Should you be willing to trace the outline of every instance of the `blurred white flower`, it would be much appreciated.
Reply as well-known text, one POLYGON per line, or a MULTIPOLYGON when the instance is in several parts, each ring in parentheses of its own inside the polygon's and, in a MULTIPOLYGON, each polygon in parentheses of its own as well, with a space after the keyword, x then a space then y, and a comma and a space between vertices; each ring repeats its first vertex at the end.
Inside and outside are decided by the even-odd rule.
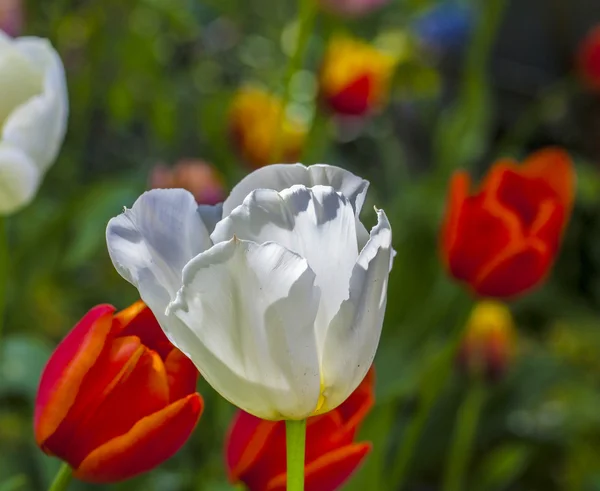
POLYGON ((118 272, 137 287, 143 300, 149 305, 172 342, 192 359, 206 380, 225 398, 247 412, 264 419, 301 419, 331 410, 343 402, 361 382, 372 363, 379 340, 386 303, 388 278, 392 255, 390 226, 383 211, 377 211, 378 223, 369 234, 358 219, 369 183, 342 169, 325 165, 307 166, 287 164, 260 168, 238 184, 221 207, 197 206, 192 194, 183 190, 152 190, 141 196, 131 208, 109 222, 107 233, 108 250, 118 272))
POLYGON ((13 39, 0 31, 0 126, 1 130, 0 147, 0 214, 9 214, 27 204, 34 196, 46 171, 55 160, 63 140, 66 128, 68 113, 68 98, 63 66, 59 56, 47 40, 33 37, 22 37, 13 39))

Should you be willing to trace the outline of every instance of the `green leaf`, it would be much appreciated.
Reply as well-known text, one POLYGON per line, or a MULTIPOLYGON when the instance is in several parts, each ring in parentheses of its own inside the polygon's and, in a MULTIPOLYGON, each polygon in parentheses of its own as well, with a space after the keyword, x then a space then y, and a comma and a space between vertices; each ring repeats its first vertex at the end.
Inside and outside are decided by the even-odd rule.
POLYGON ((496 449, 489 454, 482 463, 477 473, 477 478, 473 480, 474 491, 500 491, 506 489, 511 483, 515 481, 524 470, 531 457, 532 449, 528 446, 524 444, 515 443, 513 444, 506 444, 496 449))

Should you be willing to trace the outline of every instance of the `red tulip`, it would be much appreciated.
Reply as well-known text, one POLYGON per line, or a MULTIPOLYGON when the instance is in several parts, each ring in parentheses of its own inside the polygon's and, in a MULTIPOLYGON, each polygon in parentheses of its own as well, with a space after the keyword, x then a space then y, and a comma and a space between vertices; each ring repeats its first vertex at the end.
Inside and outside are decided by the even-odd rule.
POLYGON ((451 181, 447 208, 442 230, 442 255, 447 268, 456 279, 466 282, 480 296, 504 298, 520 295, 542 282, 552 265, 557 254, 563 233, 570 216, 573 203, 575 179, 574 170, 569 156, 561 149, 549 148, 533 154, 521 165, 509 160, 502 160, 494 164, 478 191, 470 193, 470 176, 464 172, 455 173, 451 181))
POLYGON ((600 25, 591 30, 579 47, 578 52, 578 64, 579 72, 585 83, 593 90, 600 91, 600 25))
POLYGON ((140 301, 115 315, 112 305, 99 305, 90 310, 58 346, 44 370, 37 395, 34 421, 36 441, 45 453, 61 458, 71 466, 76 477, 89 482, 108 483, 122 480, 150 470, 175 454, 191 434, 202 412, 203 400, 195 391, 198 373, 193 364, 168 341, 150 310, 140 301))
MULTIPOLYGON (((369 452, 371 447, 370 443, 353 443, 358 427, 374 403, 373 387, 374 377, 372 368, 362 383, 348 399, 336 409, 322 415, 309 418, 307 424, 305 470, 305 491, 332 491, 339 488, 351 475, 369 452)), ((238 411, 231 427, 226 444, 226 461, 230 479, 234 483, 243 482, 250 491, 286 491, 286 464, 285 423, 262 420, 242 411, 238 411)))

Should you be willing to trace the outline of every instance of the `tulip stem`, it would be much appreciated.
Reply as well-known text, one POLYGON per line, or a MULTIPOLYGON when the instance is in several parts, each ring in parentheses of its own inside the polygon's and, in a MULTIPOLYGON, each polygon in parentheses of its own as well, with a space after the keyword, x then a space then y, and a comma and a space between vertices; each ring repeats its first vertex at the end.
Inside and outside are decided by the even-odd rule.
POLYGON ((68 487, 72 479, 72 470, 67 463, 63 463, 59 469, 48 491, 65 491, 68 487))
POLYGON ((291 98, 293 76, 301 68, 304 56, 315 20, 317 11, 317 4, 316 0, 299 0, 298 24, 294 49, 288 63, 284 77, 284 89, 282 101, 281 110, 278 115, 278 123, 276 127, 276 136, 271 157, 271 163, 276 163, 282 156, 284 127, 286 120, 286 110, 291 98))
POLYGON ((287 491, 304 491, 304 473, 305 451, 306 425, 306 420, 297 421, 291 420, 286 420, 286 445, 287 467, 287 491))
POLYGON ((467 489, 464 485, 464 477, 469 463, 480 415, 485 402, 487 393, 484 380, 480 377, 477 378, 471 382, 466 395, 458 410, 451 447, 444 476, 443 491, 460 491, 463 489, 467 489))
POLYGON ((6 226, 6 218, 0 216, 0 340, 3 332, 6 305, 7 301, 6 294, 7 296, 8 271, 9 267, 8 254, 8 240, 6 226))

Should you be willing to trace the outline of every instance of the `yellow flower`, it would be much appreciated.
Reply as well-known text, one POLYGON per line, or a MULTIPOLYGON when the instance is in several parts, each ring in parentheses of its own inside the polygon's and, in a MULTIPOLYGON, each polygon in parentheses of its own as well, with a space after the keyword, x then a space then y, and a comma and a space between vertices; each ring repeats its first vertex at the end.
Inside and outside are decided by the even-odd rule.
POLYGON ((295 162, 299 157, 306 135, 306 128, 303 123, 288 116, 282 117, 283 104, 281 99, 261 89, 254 87, 246 87, 239 90, 232 103, 229 115, 229 127, 235 143, 241 155, 251 166, 257 168, 276 162, 295 162))

